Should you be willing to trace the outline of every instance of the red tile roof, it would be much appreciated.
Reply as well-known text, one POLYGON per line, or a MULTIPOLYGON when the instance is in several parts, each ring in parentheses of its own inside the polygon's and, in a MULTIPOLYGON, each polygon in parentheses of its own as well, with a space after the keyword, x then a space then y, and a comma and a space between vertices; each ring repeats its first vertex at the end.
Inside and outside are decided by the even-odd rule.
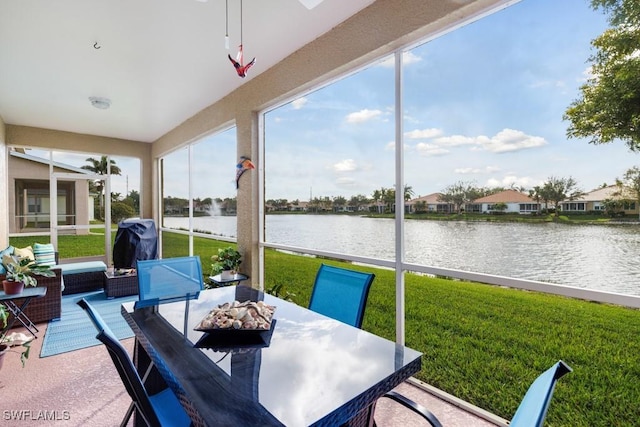
POLYGON ((534 203, 535 201, 525 194, 519 191, 515 190, 506 190, 501 192, 474 200, 473 203, 534 203))

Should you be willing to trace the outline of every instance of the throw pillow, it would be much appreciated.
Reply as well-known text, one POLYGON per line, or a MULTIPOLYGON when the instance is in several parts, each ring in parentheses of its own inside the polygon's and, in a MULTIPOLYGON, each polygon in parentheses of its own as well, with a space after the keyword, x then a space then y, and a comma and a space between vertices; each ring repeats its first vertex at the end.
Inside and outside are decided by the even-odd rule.
POLYGON ((55 256, 55 252, 54 248, 52 244, 45 244, 35 243, 33 247, 33 252, 35 257, 36 265, 56 266, 55 256))
MULTIPOLYGON (((14 246, 8 246, 7 248, 1 251, 0 252, 0 259, 1 261, 5 254, 8 255, 13 255, 14 250, 14 246)), ((6 275, 6 269, 4 265, 0 262, 0 274, 4 275, 5 273, 6 275)))
POLYGON ((33 261, 35 261, 35 257, 31 246, 28 246, 24 248, 14 248, 14 254, 12 254, 20 259, 28 258, 32 260, 33 261))

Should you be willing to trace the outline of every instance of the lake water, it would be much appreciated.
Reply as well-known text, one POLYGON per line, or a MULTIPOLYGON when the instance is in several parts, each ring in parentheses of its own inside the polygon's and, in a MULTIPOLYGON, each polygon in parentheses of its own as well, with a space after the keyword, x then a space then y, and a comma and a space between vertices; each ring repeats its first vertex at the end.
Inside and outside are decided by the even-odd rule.
MULTIPOLYGON (((570 225, 549 223, 539 224, 407 220, 405 227, 406 260, 411 263, 499 275, 640 296, 640 225, 570 225)), ((337 215, 268 215, 266 219, 267 241, 295 246, 391 260, 394 256, 394 223, 392 219, 371 218, 337 215)), ((236 217, 194 217, 194 228, 229 237, 236 237, 236 217)), ((165 226, 188 228, 187 218, 165 218, 165 226)))

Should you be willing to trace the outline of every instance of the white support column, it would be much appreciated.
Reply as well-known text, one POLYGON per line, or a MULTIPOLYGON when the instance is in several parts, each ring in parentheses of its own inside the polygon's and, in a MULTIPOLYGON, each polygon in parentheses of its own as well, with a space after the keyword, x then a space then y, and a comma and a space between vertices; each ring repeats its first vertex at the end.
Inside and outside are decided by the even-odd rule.
POLYGON ((238 248, 244 257, 241 267, 242 272, 250 276, 251 287, 262 288, 263 282, 261 271, 263 267, 260 258, 260 248, 259 241, 262 232, 260 228, 263 223, 260 217, 263 211, 260 205, 260 184, 261 180, 260 175, 264 174, 264 164, 259 147, 259 138, 260 126, 257 112, 249 111, 238 112, 236 119, 237 145, 237 160, 242 156, 250 157, 256 169, 248 171, 241 176, 237 193, 237 238, 238 248))
POLYGON ((403 129, 403 114, 402 71, 402 51, 396 51, 395 54, 395 206, 395 261, 396 283, 396 342, 404 346, 405 340, 405 299, 404 272, 403 268, 404 262, 404 156, 403 129))

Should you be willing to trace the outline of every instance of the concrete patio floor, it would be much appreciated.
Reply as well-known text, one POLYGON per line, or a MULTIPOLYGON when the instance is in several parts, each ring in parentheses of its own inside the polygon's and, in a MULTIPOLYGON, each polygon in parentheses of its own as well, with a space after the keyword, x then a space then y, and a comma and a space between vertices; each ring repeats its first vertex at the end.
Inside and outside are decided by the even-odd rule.
MULTIPOLYGON (((43 338, 46 332, 46 324, 39 324, 39 338, 33 341, 29 360, 22 369, 19 353, 9 352, 6 356, 0 375, 0 423, 4 426, 60 426, 105 427, 118 426, 131 402, 104 347, 97 346, 44 358, 39 357, 43 338)), ((438 417, 445 427, 491 427, 501 424, 488 422, 409 383, 402 383, 396 390, 427 407, 438 417)), ((376 421, 379 427, 426 425, 424 421, 416 419, 409 411, 386 399, 380 399, 376 409, 376 421)), ((133 337, 122 341, 131 355, 134 341, 133 337)))

